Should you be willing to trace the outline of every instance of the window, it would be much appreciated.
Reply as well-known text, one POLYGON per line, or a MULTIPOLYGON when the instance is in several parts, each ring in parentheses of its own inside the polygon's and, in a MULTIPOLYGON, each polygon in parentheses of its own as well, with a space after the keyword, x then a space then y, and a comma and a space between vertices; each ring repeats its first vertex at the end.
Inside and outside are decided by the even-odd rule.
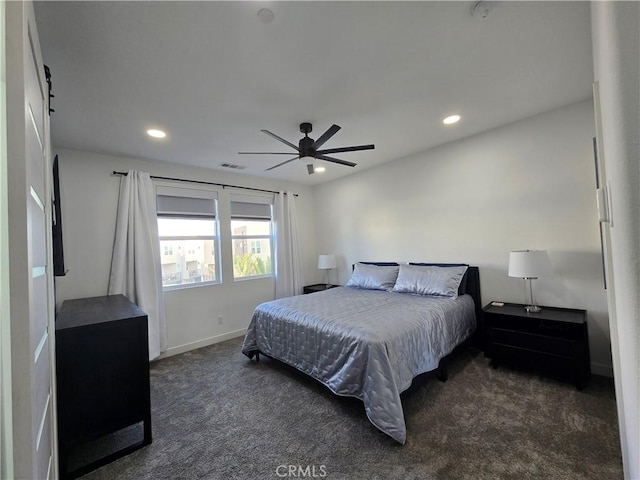
POLYGON ((217 218, 217 193, 210 191, 171 187, 157 186, 157 204, 158 228, 161 251, 165 254, 161 256, 162 268, 162 287, 168 289, 199 284, 220 282, 218 229, 217 218))
POLYGON ((274 271, 272 263, 272 237, 273 233, 271 212, 272 208, 269 200, 261 197, 247 197, 233 196, 231 203, 231 224, 234 278, 241 279, 272 276, 274 271))

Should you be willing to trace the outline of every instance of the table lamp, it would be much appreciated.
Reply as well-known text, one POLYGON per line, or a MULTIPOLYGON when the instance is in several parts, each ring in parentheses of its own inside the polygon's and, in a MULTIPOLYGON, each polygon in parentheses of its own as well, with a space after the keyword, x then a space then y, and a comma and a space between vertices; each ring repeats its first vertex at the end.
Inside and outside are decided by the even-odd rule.
POLYGON ((329 269, 336 269, 336 259, 335 255, 329 254, 321 254, 318 258, 318 269, 325 270, 325 283, 329 286, 329 269))
POLYGON ((548 256, 546 250, 524 250, 520 251, 514 251, 510 252, 509 261, 509 265, 508 276, 522 278, 529 281, 529 287, 531 304, 524 307, 527 312, 534 313, 540 312, 541 308, 537 306, 533 295, 532 280, 550 273, 551 268, 548 256))

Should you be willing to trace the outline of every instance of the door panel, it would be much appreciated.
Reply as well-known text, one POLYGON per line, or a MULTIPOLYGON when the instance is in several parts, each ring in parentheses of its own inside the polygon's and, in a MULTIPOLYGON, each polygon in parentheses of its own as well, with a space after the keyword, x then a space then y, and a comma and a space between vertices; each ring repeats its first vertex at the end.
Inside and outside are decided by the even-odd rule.
POLYGON ((38 439, 42 427, 42 423, 48 409, 48 405, 50 402, 50 390, 48 387, 51 381, 50 367, 47 355, 43 355, 42 352, 46 352, 49 347, 49 339, 47 334, 43 339, 43 343, 37 353, 40 353, 35 363, 33 382, 32 399, 34 411, 38 414, 34 416, 34 421, 32 427, 32 434, 34 439, 36 439, 36 448, 38 447, 38 443, 42 443, 42 438, 38 439))
POLYGON ((45 82, 38 44, 37 33, 34 36, 31 19, 27 19, 27 26, 28 44, 27 46, 29 54, 25 64, 26 72, 25 84, 26 86, 26 99, 29 106, 28 111, 28 116, 32 121, 34 125, 34 132, 37 138, 41 154, 45 154, 47 149, 45 143, 45 129, 47 112, 41 107, 46 103, 45 91, 45 82))
POLYGON ((37 125, 31 112, 33 108, 41 108, 30 103, 27 107, 29 113, 29 117, 26 134, 26 141, 28 168, 29 176, 30 174, 31 185, 40 199, 44 200, 45 196, 45 174, 44 165, 40 161, 42 156, 41 141, 40 135, 44 134, 37 130, 37 125))
POLYGON ((36 437, 36 448, 34 462, 34 478, 43 479, 54 478, 52 475, 52 465, 53 461, 52 450, 52 442, 53 438, 51 412, 51 403, 50 398, 47 398, 48 402, 45 411, 45 416, 40 423, 41 428, 36 437))
POLYGON ((27 182, 28 250, 30 273, 29 306, 31 348, 31 373, 32 463, 34 478, 48 479, 52 472, 54 432, 52 414, 53 395, 52 382, 53 360, 52 343, 49 330, 52 323, 52 294, 51 239, 47 214, 50 210, 50 175, 48 135, 48 93, 33 15, 33 10, 29 10, 27 21, 27 57, 25 61, 25 144, 27 163, 27 182))
POLYGON ((6 122, 8 215, 12 224, 7 233, 9 249, 9 266, 11 362, 11 389, 13 401, 8 408, 12 419, 10 426, 1 433, 8 434, 12 457, 7 463, 14 478, 43 479, 56 478, 57 464, 56 456, 55 415, 54 316, 51 234, 51 167, 50 156, 48 89, 41 55, 32 1, 26 0, 18 2, 3 2, 6 51, 3 83, 6 79, 6 122))
POLYGON ((31 279, 30 294, 30 313, 29 311, 31 333, 30 338, 31 338, 30 347, 33 354, 31 358, 33 362, 43 353, 35 351, 39 348, 42 351, 42 338, 48 334, 47 315, 47 310, 46 305, 43 305, 42 298, 46 299, 47 293, 47 281, 46 276, 44 273, 31 279))
POLYGON ((39 204, 40 198, 34 196, 36 191, 32 190, 28 200, 27 210, 28 222, 29 250, 30 260, 32 269, 41 268, 46 267, 47 260, 46 237, 46 227, 45 214, 43 210, 43 205, 39 204))

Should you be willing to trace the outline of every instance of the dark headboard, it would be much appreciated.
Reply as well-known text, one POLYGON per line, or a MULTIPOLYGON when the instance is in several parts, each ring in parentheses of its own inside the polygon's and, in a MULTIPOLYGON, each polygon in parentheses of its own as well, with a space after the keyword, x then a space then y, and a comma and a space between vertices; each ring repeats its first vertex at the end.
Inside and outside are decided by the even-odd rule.
MULTIPOLYGON (((358 262, 358 263, 370 265, 383 266, 397 266, 400 264, 396 262, 358 262)), ((355 264, 352 264, 352 271, 355 267, 355 264)))
POLYGON ((466 293, 470 294, 474 300, 475 305, 477 326, 472 341, 475 346, 483 350, 484 350, 484 325, 483 314, 480 285, 479 267, 469 266, 467 273, 468 276, 467 281, 466 293))
POLYGON ((476 316, 479 317, 482 311, 481 294, 480 286, 479 267, 473 266, 469 266, 467 273, 467 278, 466 293, 470 294, 474 300, 476 308, 476 316))

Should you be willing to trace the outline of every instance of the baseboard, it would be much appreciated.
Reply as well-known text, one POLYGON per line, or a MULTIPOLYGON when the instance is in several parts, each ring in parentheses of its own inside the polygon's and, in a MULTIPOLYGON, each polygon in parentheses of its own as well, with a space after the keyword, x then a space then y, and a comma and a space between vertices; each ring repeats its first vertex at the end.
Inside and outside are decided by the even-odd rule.
POLYGON ((176 355, 207 346, 218 343, 245 335, 246 329, 234 331, 197 341, 169 348, 158 357, 157 359, 167 358, 176 355))
POLYGON ((592 363, 591 366, 591 373, 595 375, 597 375, 614 378, 613 377, 613 370, 612 366, 605 365, 592 363))

